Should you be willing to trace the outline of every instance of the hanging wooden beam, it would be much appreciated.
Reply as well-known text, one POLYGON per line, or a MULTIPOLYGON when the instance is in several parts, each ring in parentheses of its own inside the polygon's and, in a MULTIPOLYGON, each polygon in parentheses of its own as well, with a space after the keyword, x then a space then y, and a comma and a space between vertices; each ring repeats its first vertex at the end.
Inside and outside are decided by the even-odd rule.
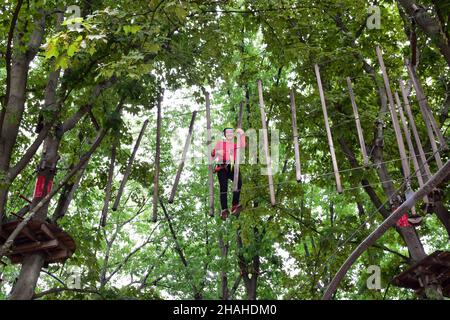
MULTIPOLYGON (((241 134, 239 133, 238 132, 237 137, 236 160, 234 164, 234 168, 233 187, 233 191, 236 192, 238 191, 238 182, 240 166, 241 156, 241 134)), ((243 104, 242 100, 240 103, 238 119, 237 128, 242 128, 243 105, 243 104)))
POLYGON ((172 188, 170 196, 168 200, 169 203, 173 203, 176 193, 179 182, 181 175, 186 159, 187 153, 189 149, 193 130, 195 120, 197 113, 197 111, 193 111, 190 124, 189 127, 188 135, 187 135, 185 143, 181 161, 179 165, 175 180, 172 188))
POLYGON ((296 111, 295 94, 293 89, 291 89, 290 94, 290 99, 292 126, 292 131, 294 147, 295 162, 296 174, 296 178, 297 182, 301 182, 301 166, 299 148, 298 136, 297 119, 296 111))
POLYGON ((405 116, 403 110, 401 102, 397 92, 395 92, 395 96, 397 103, 403 130, 408 147, 410 156, 412 158, 413 162, 414 170, 415 170, 419 185, 419 187, 422 187, 424 183, 423 180, 422 175, 420 171, 420 168, 415 152, 411 137, 405 116))
POLYGON ((430 124, 434 131, 436 136, 438 139, 443 150, 447 150, 448 146, 436 121, 432 113, 420 82, 414 67, 408 62, 407 66, 409 74, 416 92, 417 99, 423 110, 427 116, 430 124))
POLYGON ((336 183, 337 190, 338 194, 343 192, 337 161, 331 132, 328 120, 327 108, 321 79, 319 67, 316 63, 314 66, 319 92, 322 108, 327 136, 331 155, 334 174, 336 183))
POLYGON ((154 177, 153 188, 152 211, 152 222, 156 222, 157 220, 158 205, 159 199, 159 185, 160 163, 160 157, 161 135, 161 123, 162 119, 161 115, 162 103, 163 96, 161 90, 158 97, 157 106, 157 118, 156 139, 155 162, 154 177))
POLYGON ((123 191, 129 176, 131 172, 133 163, 140 144, 146 128, 148 124, 148 120, 145 120, 137 140, 134 147, 132 154, 130 158, 123 178, 119 188, 118 193, 113 206, 111 210, 116 211, 118 208, 123 191))
POLYGON ((272 206, 275 206, 276 202, 275 197, 275 193, 273 181, 272 168, 271 155, 270 157, 268 138, 268 134, 266 122, 266 117, 263 93, 262 81, 260 79, 257 81, 259 100, 262 125, 263 133, 263 139, 265 155, 267 166, 268 179, 269 183, 270 199, 272 206))
MULTIPOLYGON (((424 184, 422 175, 416 154, 414 148, 411 137, 403 110, 401 102, 399 96, 397 92, 395 92, 395 97, 397 102, 398 110, 400 117, 405 138, 407 142, 410 157, 412 158, 415 174, 418 180, 420 189, 424 184)), ((412 177, 410 177, 406 180, 407 186, 406 196, 412 193, 410 182, 412 177)), ((423 199, 425 203, 428 203, 428 198, 426 195, 423 199)), ((414 207, 412 209, 414 215, 416 215, 414 207)))
MULTIPOLYGON (((409 184, 411 179, 410 174, 411 174, 410 167, 407 154, 406 151, 406 147, 404 150, 405 157, 405 161, 404 161, 406 165, 405 166, 403 169, 403 171, 406 183, 409 184)), ((397 109, 401 109, 402 105, 400 101, 400 99, 397 93, 398 92, 394 92, 395 102, 396 100, 397 109)), ((399 135, 402 142, 403 144, 403 137, 402 132, 399 124, 399 135)), ((394 111, 395 118, 397 121, 398 122, 397 112, 394 108, 393 112, 394 111)), ((403 165, 403 160, 402 163, 403 165)))
POLYGON ((12 252, 14 254, 24 254, 32 252, 47 250, 52 249, 57 247, 59 243, 58 240, 48 240, 50 241, 32 243, 28 243, 20 245, 14 246, 12 252))
MULTIPOLYGON (((423 94, 422 89, 417 79, 415 72, 412 67, 408 63, 407 67, 409 75, 412 81, 416 91, 416 95, 419 105, 424 121, 427 131, 430 142, 438 168, 442 168, 443 163, 440 156, 433 131, 432 120, 433 116, 429 114, 428 109, 428 105, 426 102, 425 96, 423 94)), ((443 148, 444 146, 442 143, 441 145, 443 148)))
POLYGON ((212 150, 211 144, 212 144, 211 124, 210 101, 210 97, 209 92, 203 89, 204 95, 205 95, 206 111, 207 138, 207 143, 208 165, 208 176, 209 198, 209 214, 211 217, 214 216, 215 205, 214 200, 214 180, 213 163, 213 159, 211 154, 212 150))
POLYGON ((100 227, 105 227, 106 224, 109 207, 110 202, 112 185, 114 176, 114 171, 116 155, 116 143, 113 143, 111 151, 110 166, 109 164, 108 178, 106 187, 104 205, 103 204, 102 214, 100 222, 100 227))
POLYGON ((400 79, 399 83, 404 103, 404 108, 406 112, 413 134, 422 164, 424 170, 424 174, 422 174, 424 182, 428 181, 429 177, 431 176, 431 172, 427 161, 418 131, 415 122, 410 105, 407 93, 402 80, 400 79))
POLYGON ((389 104, 389 108, 393 125, 398 147, 402 166, 405 177, 406 177, 410 174, 406 174, 410 171, 409 166, 407 160, 406 151, 401 132, 397 115, 395 109, 395 105, 386 68, 384 62, 381 50, 379 46, 377 46, 376 51, 379 63, 382 73, 385 87, 388 98, 389 104))
POLYGON ((355 119, 358 136, 362 154, 363 156, 363 162, 366 167, 369 165, 369 159, 367 153, 362 129, 360 121, 359 115, 352 84, 350 77, 347 77, 347 81, 349 93, 353 110, 353 112, 355 119))

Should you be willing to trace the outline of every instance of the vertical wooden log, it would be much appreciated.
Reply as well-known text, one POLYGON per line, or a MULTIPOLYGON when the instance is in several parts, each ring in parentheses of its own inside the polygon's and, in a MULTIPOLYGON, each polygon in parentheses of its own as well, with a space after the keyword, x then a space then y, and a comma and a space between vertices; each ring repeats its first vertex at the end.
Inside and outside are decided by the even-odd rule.
POLYGON ((214 202, 214 182, 213 178, 214 176, 213 167, 212 154, 211 156, 212 149, 211 145, 212 141, 211 130, 211 125, 210 102, 210 96, 208 91, 204 90, 206 109, 207 142, 208 164, 208 176, 209 198, 209 215, 214 216, 215 203, 214 202))
POLYGON ((395 105, 386 68, 384 62, 381 50, 379 46, 377 46, 376 51, 383 78, 386 91, 388 98, 389 104, 389 108, 396 138, 400 156, 403 170, 405 177, 408 176, 407 172, 409 172, 409 167, 406 154, 405 147, 402 136, 397 115, 395 109, 395 105))
MULTIPOLYGON (((395 101, 397 105, 398 112, 400 115, 400 120, 402 124, 403 128, 403 133, 404 131, 406 141, 408 145, 410 158, 413 158, 414 167, 416 170, 419 169, 418 163, 417 163, 417 159, 415 156, 414 147, 411 151, 411 143, 409 133, 408 128, 406 125, 406 119, 404 119, 404 116, 402 110, 402 103, 400 102, 400 98, 397 92, 394 92, 395 101)), ((407 166, 408 170, 406 171, 405 172, 405 180, 408 186, 409 185, 411 184, 411 169, 409 165, 409 161, 407 161, 407 166)), ((423 181, 422 179, 422 183, 423 185, 423 181)), ((401 135, 401 130, 400 133, 401 135)))
POLYGON ((273 183, 272 166, 271 158, 269 150, 268 135, 267 127, 266 122, 266 116, 263 95, 262 81, 259 79, 257 82, 260 107, 262 125, 263 133, 263 138, 264 148, 267 165, 270 196, 270 200, 273 207, 276 203, 275 196, 275 192, 273 183))
MULTIPOLYGON (((424 121, 427 131, 427 132, 437 165, 439 169, 442 168, 443 164, 440 156, 433 131, 432 122, 429 114, 427 110, 429 106, 424 102, 426 101, 420 86, 417 81, 416 77, 415 72, 412 67, 408 63, 407 67, 410 78, 411 78, 416 91, 416 95, 419 105, 424 121)), ((441 144, 442 148, 445 146, 441 144)))
POLYGON ((111 195, 111 191, 114 175, 114 171, 116 155, 116 144, 114 143, 112 147, 111 154, 110 164, 108 174, 108 178, 106 187, 104 204, 100 224, 101 227, 105 227, 106 223, 109 206, 111 195))
POLYGON ((127 166, 126 171, 120 185, 116 199, 112 208, 113 211, 116 211, 118 208, 122 194, 124 190, 125 185, 131 172, 133 163, 140 144, 146 128, 148 124, 148 120, 145 120, 137 140, 134 147, 132 154, 130 158, 127 166))
MULTIPOLYGON (((238 132, 237 137, 236 160, 234 164, 234 168, 233 187, 233 191, 236 192, 238 191, 238 182, 240 166, 241 156, 241 134, 239 133, 238 132)), ((241 102, 239 108, 239 112, 238 119, 237 128, 242 128, 243 105, 243 102, 241 102)))
POLYGON ((161 124, 162 120, 161 113, 162 105, 161 107, 162 101, 162 92, 160 92, 158 97, 157 108, 157 117, 156 140, 155 160, 154 179, 153 188, 152 211, 152 222, 156 222, 157 220, 158 205, 159 199, 159 185, 160 163, 160 156, 161 134, 161 124))
POLYGON ((175 180, 171 192, 170 196, 168 200, 169 203, 173 203, 176 193, 182 171, 183 170, 187 154, 189 148, 193 130, 195 120, 197 112, 198 111, 193 111, 191 121, 189 126, 189 130, 188 135, 186 138, 186 142, 185 143, 181 161, 179 165, 175 180))
MULTIPOLYGON (((406 151, 406 146, 404 150, 405 156, 405 164, 402 160, 402 166, 404 163, 403 173, 404 173, 405 180, 409 185, 411 180, 410 173, 411 175, 410 167, 407 154, 406 151)), ((397 92, 394 92, 395 101, 396 101, 397 108, 399 111, 402 107, 402 105, 400 99, 397 92)), ((399 136, 403 143, 403 137, 401 129, 399 123, 399 136)), ((397 112, 394 108, 393 112, 397 121, 398 121, 397 112)), ((406 132, 405 130, 405 134, 406 136, 406 132)))
POLYGON ((327 108, 320 74, 319 66, 316 63, 314 66, 319 92, 322 108, 327 136, 331 155, 337 190, 338 193, 342 193, 343 191, 341 183, 339 171, 336 157, 335 152, 332 136, 328 120, 327 108))
POLYGON ((290 94, 291 117, 292 121, 292 131, 294 147, 295 162, 296 174, 296 178, 297 182, 301 182, 301 166, 299 148, 298 136, 297 119, 296 111, 295 94, 293 89, 291 89, 290 94))
MULTIPOLYGON (((398 112, 399 112, 405 138, 407 142, 408 147, 410 156, 412 159, 414 168, 419 185, 421 189, 424 184, 424 183, 422 175, 416 154, 414 148, 410 132, 407 123, 403 110, 401 102, 397 92, 395 92, 395 96, 397 101, 398 108, 398 112)), ((424 198, 424 202, 428 203, 428 198, 426 195, 424 198)))
POLYGON ((429 177, 431 177, 431 173, 424 151, 420 138, 414 119, 409 102, 405 88, 402 80, 400 79, 399 83, 404 103, 404 108, 406 112, 414 137, 419 154, 424 170, 423 178, 424 182, 428 181, 429 177))
POLYGON ((440 143, 442 149, 447 150, 448 146, 436 121, 432 113, 420 82, 414 67, 408 62, 407 66, 409 74, 414 86, 419 104, 423 109, 424 113, 424 119, 426 113, 430 125, 434 131, 436 136, 440 143))
POLYGON ((347 77, 347 81, 349 93, 351 101, 353 112, 355 119, 357 131, 358 136, 362 154, 363 156, 363 162, 366 167, 369 165, 369 159, 368 157, 365 143, 362 129, 359 116, 358 109, 356 103, 355 96, 353 90, 352 83, 350 77, 347 77))

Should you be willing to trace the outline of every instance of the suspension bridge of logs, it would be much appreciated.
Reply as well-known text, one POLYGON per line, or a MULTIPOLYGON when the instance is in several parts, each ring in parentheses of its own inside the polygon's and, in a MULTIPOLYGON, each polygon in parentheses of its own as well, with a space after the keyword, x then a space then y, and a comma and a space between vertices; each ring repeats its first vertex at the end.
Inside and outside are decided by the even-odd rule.
MULTIPOLYGON (((399 92, 393 92, 388 73, 384 63, 381 48, 375 48, 387 95, 389 111, 397 143, 403 177, 402 185, 391 198, 387 199, 385 203, 390 204, 394 211, 365 240, 361 242, 341 267, 331 282, 326 288, 323 299, 331 299, 338 288, 339 284, 355 261, 391 227, 404 228, 413 228, 420 223, 422 218, 417 214, 415 206, 418 201, 423 201, 428 211, 432 212, 434 198, 442 192, 440 187, 450 175, 450 162, 444 163, 441 156, 449 147, 433 115, 414 67, 409 62, 405 61, 406 70, 415 93, 422 119, 426 127, 427 139, 433 154, 427 158, 412 109, 406 86, 402 79, 398 80, 399 92), (438 171, 432 173, 430 167, 431 160, 435 162, 438 171), (412 190, 412 182, 417 179, 418 190, 412 190), (411 169, 408 159, 412 159, 413 168, 411 169)), ((35 219, 36 213, 51 200, 87 161, 95 149, 96 140, 89 151, 81 157, 79 163, 56 185, 42 177, 37 177, 32 201, 21 195, 26 205, 16 213, 10 213, 9 217, 3 222, 0 235, 0 257, 7 256, 12 264, 21 263, 26 256, 38 252, 45 254, 45 264, 62 263, 71 257, 77 248, 72 237, 53 222, 35 219)), ((420 259, 393 279, 392 283, 397 286, 414 290, 419 294, 427 284, 432 283, 438 286, 444 296, 450 297, 450 252, 437 251, 428 255, 424 253, 420 259)), ((314 68, 332 166, 332 172, 324 174, 333 176, 336 184, 336 192, 340 194, 344 192, 334 146, 332 132, 327 112, 326 96, 322 84, 319 64, 314 64, 314 68)), ((262 81, 258 79, 257 86, 263 136, 263 144, 267 170, 267 186, 271 207, 277 206, 268 136, 262 81)), ((160 177, 161 115, 162 93, 160 93, 157 104, 155 165, 152 204, 152 221, 156 222, 158 218, 158 205, 163 197, 158 194, 160 177)), ((209 93, 204 89, 208 154, 209 216, 215 216, 215 195, 213 177, 213 163, 211 155, 211 106, 209 93)), ((370 164, 353 88, 352 78, 346 78, 364 168, 368 170, 376 165, 370 164)), ((292 141, 295 159, 295 175, 297 183, 302 183, 300 150, 295 97, 295 88, 290 91, 290 103, 292 119, 292 141)), ((193 111, 181 158, 167 203, 175 203, 180 180, 189 150, 194 126, 199 111, 193 111)), ((122 180, 111 209, 115 212, 120 206, 121 198, 133 167, 133 163, 148 124, 148 119, 143 124, 126 167, 122 180)), ((106 227, 112 197, 111 186, 113 180, 116 158, 116 145, 112 147, 104 205, 100 219, 100 227, 106 227)), ((240 137, 238 133, 236 160, 234 164, 234 175, 238 177, 241 158, 240 137)), ((237 127, 242 127, 243 103, 240 103, 237 127)), ((233 190, 238 191, 237 178, 234 178, 233 190)))

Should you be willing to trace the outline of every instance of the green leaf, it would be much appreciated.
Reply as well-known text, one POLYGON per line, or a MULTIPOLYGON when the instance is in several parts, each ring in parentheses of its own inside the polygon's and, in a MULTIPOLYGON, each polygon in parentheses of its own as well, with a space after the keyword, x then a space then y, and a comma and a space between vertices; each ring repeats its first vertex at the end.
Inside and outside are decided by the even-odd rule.
POLYGON ((52 57, 58 57, 59 53, 57 43, 57 39, 51 39, 46 48, 45 54, 45 58, 48 59, 49 59, 52 57))
POLYGON ((58 56, 55 62, 55 69, 61 68, 62 70, 67 69, 69 61, 67 55, 63 54, 58 56))
POLYGON ((67 50, 67 54, 70 58, 71 57, 79 50, 81 42, 82 42, 83 38, 82 36, 78 36, 76 40, 70 44, 67 50))
POLYGON ((160 45, 156 43, 146 43, 144 47, 147 52, 152 53, 157 53, 160 49, 160 45))
POLYGON ((124 29, 125 34, 134 34, 141 30, 141 27, 137 25, 125 25, 127 26, 123 26, 123 31, 124 29))

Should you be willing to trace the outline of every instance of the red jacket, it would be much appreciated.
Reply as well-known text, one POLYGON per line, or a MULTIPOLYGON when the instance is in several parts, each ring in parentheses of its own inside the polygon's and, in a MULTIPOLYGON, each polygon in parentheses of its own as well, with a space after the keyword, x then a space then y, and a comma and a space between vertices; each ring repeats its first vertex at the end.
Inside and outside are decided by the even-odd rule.
MULTIPOLYGON (((211 153, 212 157, 215 162, 216 158, 218 163, 229 163, 230 159, 230 156, 232 156, 234 161, 236 160, 236 156, 237 144, 233 142, 229 142, 225 140, 220 140, 222 141, 217 141, 211 153), (216 156, 216 150, 221 150, 223 151, 222 156, 218 154, 216 156)), ((241 134, 241 140, 240 144, 241 150, 245 148, 246 145, 245 134, 241 134)))

